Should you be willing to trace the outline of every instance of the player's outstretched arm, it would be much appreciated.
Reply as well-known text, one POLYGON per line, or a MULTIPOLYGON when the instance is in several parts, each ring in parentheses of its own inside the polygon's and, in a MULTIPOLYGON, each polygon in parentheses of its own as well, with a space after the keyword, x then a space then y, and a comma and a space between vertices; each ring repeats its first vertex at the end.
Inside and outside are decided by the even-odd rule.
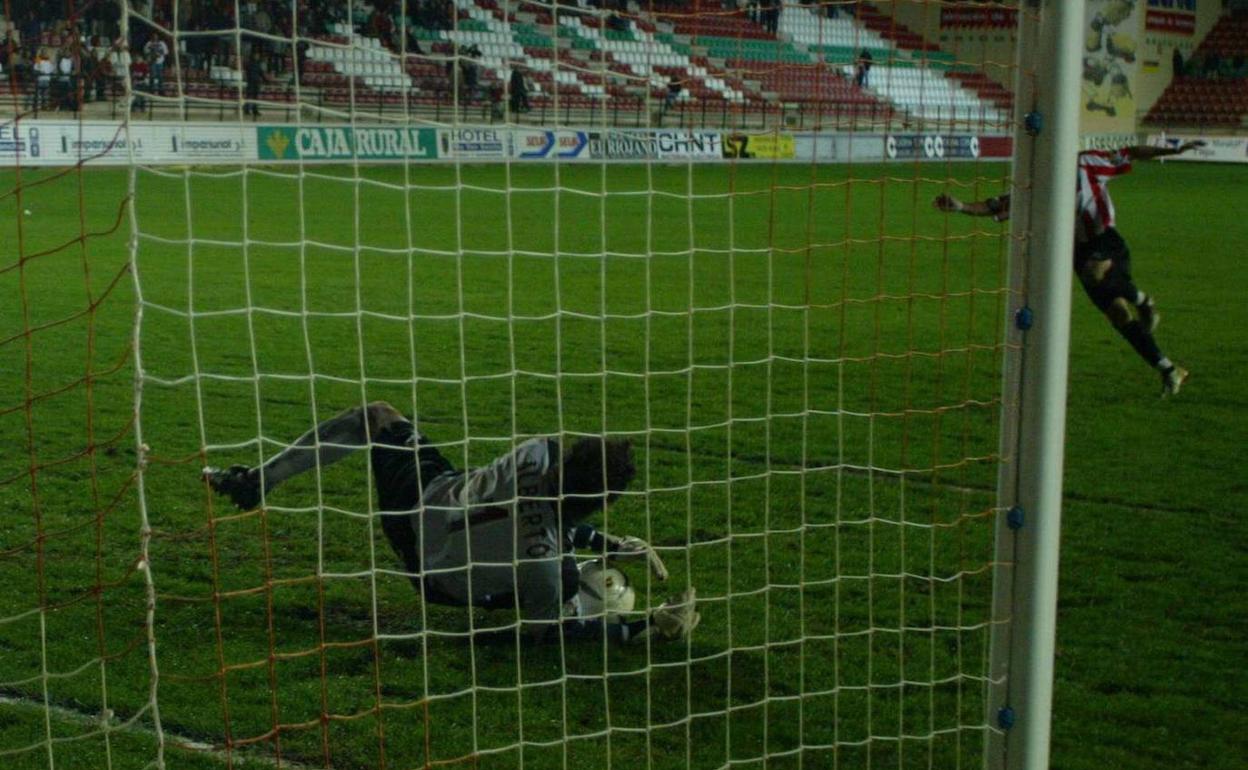
POLYGON ((236 465, 223 469, 205 467, 202 475, 214 491, 230 498, 237 507, 244 510, 254 508, 261 502, 261 491, 268 493, 281 483, 319 465, 324 466, 335 463, 368 444, 370 436, 376 436, 386 427, 396 422, 405 420, 401 413, 385 402, 374 402, 365 407, 354 407, 322 422, 301 436, 291 445, 260 467, 236 465))
POLYGON ((973 202, 964 202, 949 194, 943 194, 936 197, 933 201, 933 206, 938 210, 950 213, 960 213, 974 217, 992 216, 998 221, 1003 221, 1009 218, 1009 210, 1010 196, 1006 195, 973 202))
POLYGON ((645 559, 654 577, 661 581, 667 580, 669 573, 656 550, 643 539, 633 536, 619 536, 604 534, 589 523, 581 523, 572 530, 571 540, 573 548, 588 550, 596 554, 605 555, 611 559, 645 559))
POLYGON ((601 639, 604 635, 612 642, 627 644, 644 643, 648 636, 656 641, 678 641, 688 638, 700 623, 701 616, 697 609, 695 589, 691 587, 669 599, 643 617, 630 621, 619 615, 587 619, 566 618, 557 626, 549 625, 541 636, 530 637, 535 641, 549 642, 558 640, 553 629, 558 628, 564 639, 569 641, 601 639))
POLYGON ((1187 141, 1177 147, 1165 147, 1141 145, 1127 147, 1121 150, 1133 160, 1147 160, 1174 156, 1182 154, 1191 150, 1207 146, 1203 140, 1187 141))

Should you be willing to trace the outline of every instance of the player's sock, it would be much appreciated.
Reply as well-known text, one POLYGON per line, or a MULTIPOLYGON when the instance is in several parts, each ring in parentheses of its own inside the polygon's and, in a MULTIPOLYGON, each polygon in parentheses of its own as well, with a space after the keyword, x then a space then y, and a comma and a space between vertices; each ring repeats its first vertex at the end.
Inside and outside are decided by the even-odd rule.
POLYGON ((1164 357, 1152 334, 1137 320, 1133 320, 1121 327, 1117 327, 1118 331, 1131 345, 1136 352, 1152 367, 1159 368, 1164 357))

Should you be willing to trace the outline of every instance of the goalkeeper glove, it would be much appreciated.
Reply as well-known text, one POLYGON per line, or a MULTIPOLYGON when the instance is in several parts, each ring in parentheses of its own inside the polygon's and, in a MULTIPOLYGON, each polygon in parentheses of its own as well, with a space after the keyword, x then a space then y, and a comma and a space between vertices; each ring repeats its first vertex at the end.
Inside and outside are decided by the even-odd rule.
POLYGON ((654 577, 661 581, 667 580, 669 573, 655 549, 645 541, 639 538, 631 536, 618 537, 609 535, 608 539, 611 558, 622 558, 627 559, 644 557, 654 577))
POLYGON ((261 496, 259 474, 257 470, 244 465, 233 465, 226 469, 207 467, 203 468, 203 477, 215 492, 228 496, 240 510, 251 510, 259 505, 261 496))
POLYGON ((649 616, 646 629, 635 637, 634 640, 643 640, 647 635, 655 634, 662 640, 678 640, 687 638, 700 622, 701 616, 696 610, 696 594, 694 588, 690 588, 656 608, 649 616))

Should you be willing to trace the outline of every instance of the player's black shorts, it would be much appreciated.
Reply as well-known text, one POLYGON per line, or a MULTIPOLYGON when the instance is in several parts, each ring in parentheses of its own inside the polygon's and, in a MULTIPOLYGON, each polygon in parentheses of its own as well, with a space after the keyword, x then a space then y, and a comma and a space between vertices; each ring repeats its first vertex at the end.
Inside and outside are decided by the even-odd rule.
POLYGON ((1131 262, 1129 250, 1123 238, 1113 227, 1085 243, 1075 243, 1074 267, 1089 297, 1096 306, 1105 313, 1120 296, 1134 302, 1130 294, 1133 287, 1131 275, 1131 262), (1097 284, 1089 284, 1083 277, 1082 270, 1089 262, 1100 262, 1112 259, 1112 266, 1097 284))
POLYGON ((455 468, 435 447, 429 445, 423 436, 418 436, 412 422, 405 420, 388 426, 372 439, 371 459, 379 503, 383 511, 416 510, 422 497, 423 485, 455 468), (418 448, 413 452, 414 437, 418 448))
POLYGON ((1129 275, 1130 257, 1129 250, 1124 240, 1115 228, 1109 228, 1102 233, 1083 243, 1076 242, 1074 253, 1074 264, 1077 271, 1089 262, 1111 260, 1117 265, 1122 267, 1129 275))

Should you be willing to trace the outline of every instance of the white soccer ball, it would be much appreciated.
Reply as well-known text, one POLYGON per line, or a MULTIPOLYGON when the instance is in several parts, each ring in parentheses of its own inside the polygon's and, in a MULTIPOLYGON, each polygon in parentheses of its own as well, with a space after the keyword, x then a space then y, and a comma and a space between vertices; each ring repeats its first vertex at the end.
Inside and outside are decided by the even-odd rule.
POLYGON ((609 616, 632 611, 636 602, 635 591, 629 584, 627 576, 619 570, 605 565, 600 559, 581 563, 580 568, 578 599, 581 616, 591 617, 605 614, 609 616))
POLYGON ((32 216, 32 211, 29 209, 24 209, 23 213, 24 213, 25 216, 32 216))

